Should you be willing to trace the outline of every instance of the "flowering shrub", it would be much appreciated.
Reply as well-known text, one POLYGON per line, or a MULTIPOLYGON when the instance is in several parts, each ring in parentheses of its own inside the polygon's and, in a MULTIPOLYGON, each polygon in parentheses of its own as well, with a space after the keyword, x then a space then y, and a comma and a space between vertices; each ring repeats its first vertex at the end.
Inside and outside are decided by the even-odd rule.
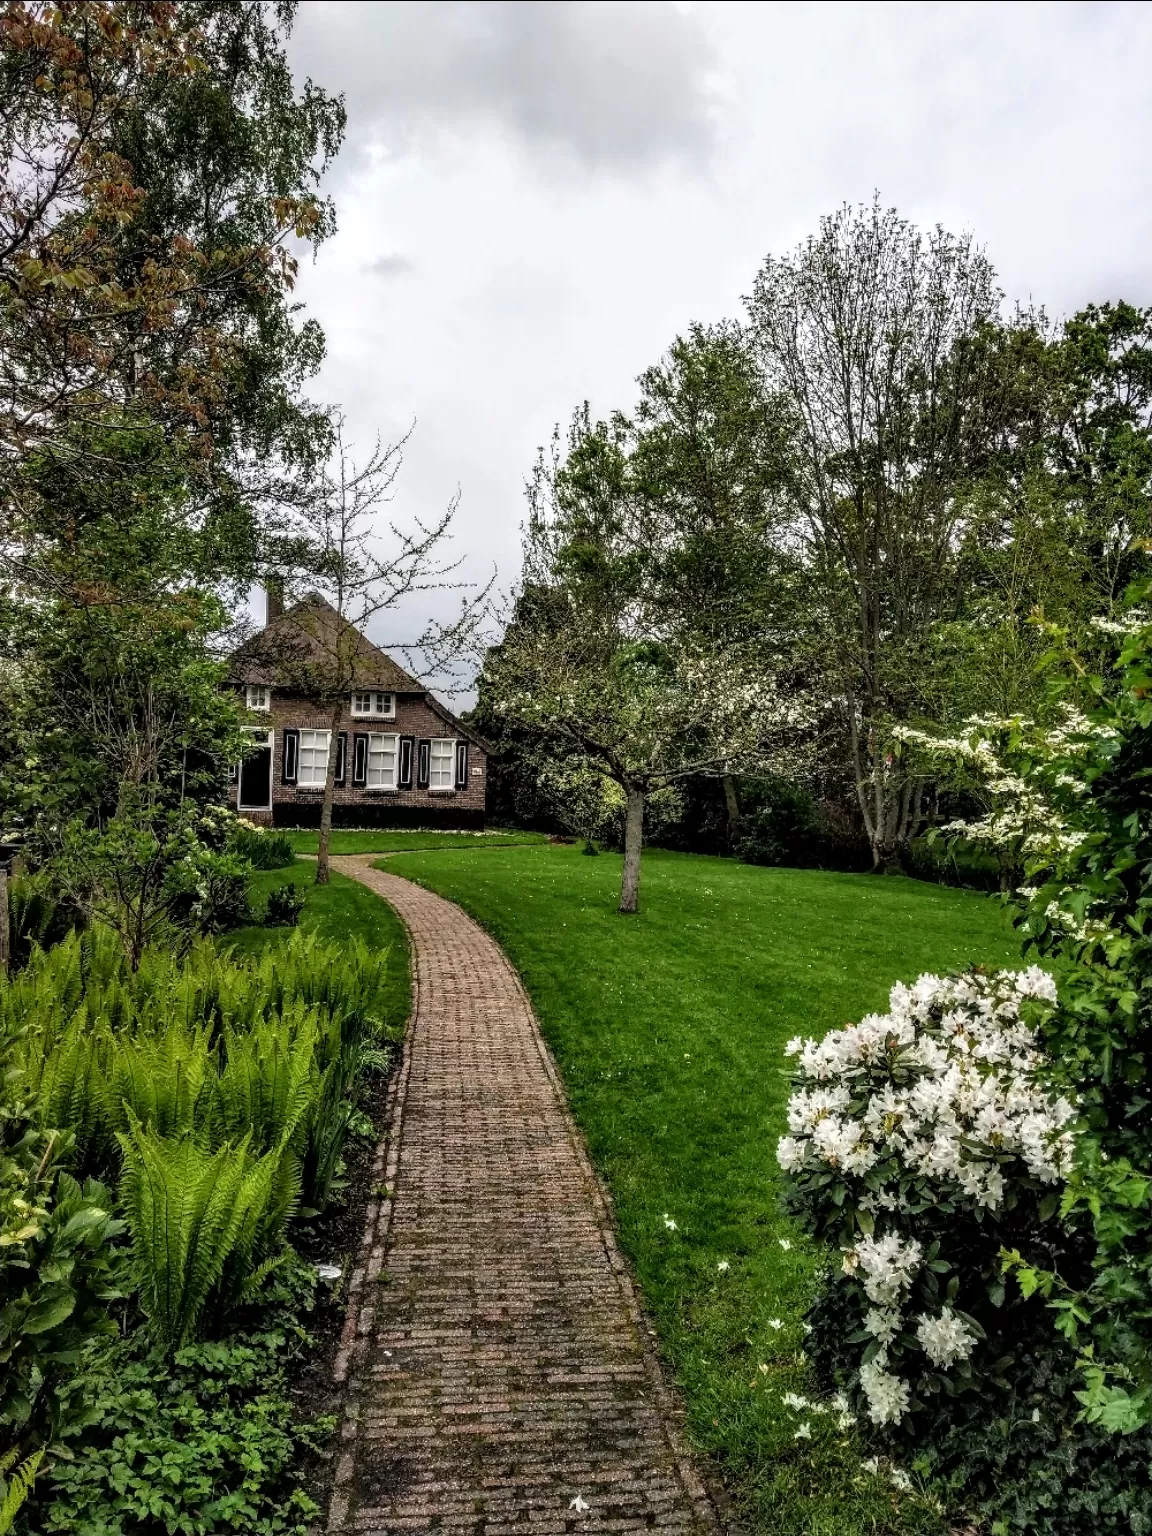
POLYGON ((794 1039, 787 1049, 797 1060, 786 1135, 777 1145, 789 1202, 817 1235, 840 1243, 840 1288, 852 1325, 850 1340, 860 1346, 855 1381, 874 1425, 897 1424, 927 1396, 973 1385, 1003 1352, 1006 1296, 998 1257, 1005 1246, 1037 1256, 1065 1246, 1056 1212, 1063 1180, 1072 1166, 1074 1104, 1047 1086, 1035 1030, 1057 997, 1051 976, 1035 966, 1027 971, 945 978, 929 975, 892 989, 889 1012, 830 1033, 819 1042, 794 1039))
POLYGON ((1090 1235, 1095 1248, 1088 1276, 1033 1265, 1017 1255, 1014 1271, 1023 1288, 1046 1297, 1061 1331, 1082 1349, 1080 1402, 1090 1420, 1125 1433, 1152 1422, 1152 1115, 1152 1006, 1152 731, 1152 628, 1146 608, 1133 608, 1120 620, 1097 621, 1096 629, 1119 646, 1115 664, 1095 677, 1078 657, 1068 656, 1066 672, 1075 679, 1076 698, 1059 701, 1057 723, 972 719, 962 733, 940 738, 903 730, 905 740, 935 759, 945 759, 982 784, 990 809, 979 820, 945 829, 974 843, 1018 849, 1026 879, 1015 895, 1025 940, 1053 966, 1059 981, 1059 1005, 1042 1024, 1046 1050, 1081 1106, 1076 1166, 1062 1199, 1062 1216, 1090 1235))

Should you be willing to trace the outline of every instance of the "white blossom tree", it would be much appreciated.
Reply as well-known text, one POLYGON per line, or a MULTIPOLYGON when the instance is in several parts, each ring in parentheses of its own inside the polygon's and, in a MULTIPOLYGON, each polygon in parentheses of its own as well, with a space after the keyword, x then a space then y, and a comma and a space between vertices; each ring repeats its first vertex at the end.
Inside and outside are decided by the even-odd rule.
POLYGON ((651 499, 637 505, 631 480, 626 423, 592 423, 586 408, 576 416, 563 460, 556 440, 550 458, 542 455, 529 488, 530 515, 525 538, 525 577, 513 621, 486 661, 482 692, 487 708, 561 754, 584 756, 618 786, 625 800, 625 836, 620 912, 637 912, 645 802, 653 791, 692 776, 794 770, 804 757, 814 710, 807 696, 780 686, 746 637, 702 636, 690 617, 668 608, 651 580, 653 540, 651 499))

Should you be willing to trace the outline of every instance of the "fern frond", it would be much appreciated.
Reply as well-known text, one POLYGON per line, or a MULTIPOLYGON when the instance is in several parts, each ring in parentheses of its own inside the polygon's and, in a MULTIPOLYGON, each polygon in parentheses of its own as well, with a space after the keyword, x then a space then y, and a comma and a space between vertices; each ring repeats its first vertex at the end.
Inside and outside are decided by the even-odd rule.
POLYGON ((0 1457, 0 1536, 5 1536, 12 1530, 17 1514, 31 1493, 37 1472, 44 1454, 42 1449, 33 1453, 16 1467, 18 1451, 14 1448, 0 1457), (15 1467, 9 1478, 7 1473, 15 1467))

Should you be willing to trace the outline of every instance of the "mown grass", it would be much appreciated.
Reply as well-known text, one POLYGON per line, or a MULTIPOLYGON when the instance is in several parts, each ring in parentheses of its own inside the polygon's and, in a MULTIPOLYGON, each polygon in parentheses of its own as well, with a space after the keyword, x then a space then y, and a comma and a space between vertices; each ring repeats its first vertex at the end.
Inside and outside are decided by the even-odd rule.
MULTIPOLYGON (((433 850, 448 848, 486 848, 547 842, 546 835, 534 832, 498 831, 479 833, 394 830, 385 828, 376 830, 334 829, 329 851, 334 855, 404 851, 433 850)), ((315 830, 291 830, 286 833, 296 854, 316 854, 319 835, 315 830)))
POLYGON ((997 902, 974 893, 906 880, 748 867, 727 860, 646 852, 639 917, 617 916, 618 857, 584 858, 577 847, 499 849, 480 859, 448 851, 389 860, 386 866, 461 903, 500 941, 525 979, 594 1157, 614 1196, 621 1235, 671 1368, 683 1388, 693 1441, 716 1459, 741 1526, 762 1536, 890 1536, 943 1529, 930 1501, 901 1494, 860 1468, 860 1449, 829 1415, 811 1419, 812 1440, 794 1438, 802 1419, 780 1402, 783 1391, 806 1390, 802 1321, 819 1258, 780 1213, 773 1149, 785 1117, 784 1043, 794 1034, 816 1034, 883 1006, 891 983, 927 970, 1015 963, 1019 950, 997 902))

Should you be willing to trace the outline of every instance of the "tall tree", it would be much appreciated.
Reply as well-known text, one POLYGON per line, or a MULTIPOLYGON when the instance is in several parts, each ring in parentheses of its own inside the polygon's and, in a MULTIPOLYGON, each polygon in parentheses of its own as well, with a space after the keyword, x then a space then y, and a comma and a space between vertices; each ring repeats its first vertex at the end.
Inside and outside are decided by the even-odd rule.
POLYGON ((994 448, 971 490, 967 537, 957 552, 958 611, 937 625, 929 657, 936 706, 927 712, 941 723, 956 723, 971 715, 1035 715, 1044 711, 1049 685, 1041 664, 1051 639, 1034 618, 1041 616, 1078 636, 1079 650, 1103 663, 1104 637, 1091 621, 1112 616, 1132 582, 1146 575, 1152 523, 1152 313, 1121 303, 1090 307, 1057 327, 1039 313, 1019 315, 1008 325, 983 327, 974 344, 983 350, 982 372, 1000 382, 994 395, 994 448))
MULTIPOLYGON (((778 674, 799 663, 804 622, 800 565, 787 533, 791 510, 787 495, 791 422, 779 401, 766 391, 746 331, 728 322, 712 326, 695 325, 675 341, 661 362, 640 375, 631 463, 637 508, 652 559, 647 578, 650 599, 682 633, 695 632, 706 646, 742 644, 757 651, 765 674, 778 674)), ((732 845, 738 836, 740 813, 735 777, 722 775, 732 845)), ((803 655, 808 683, 813 683, 811 647, 803 655)))
POLYGON ((157 423, 199 495, 187 503, 187 520, 203 534, 202 565, 214 575, 254 561, 249 489, 239 482, 241 466, 263 456, 299 455, 317 435, 317 417, 296 401, 301 382, 318 361, 323 342, 314 326, 298 326, 286 298, 296 271, 290 239, 321 239, 332 226, 331 208, 316 196, 315 181, 340 139, 343 106, 309 86, 296 98, 282 48, 292 6, 148 3, 138 0, 56 5, 14 0, 0 14, 0 450, 5 466, 0 501, 0 558, 9 577, 34 588, 45 578, 38 557, 68 539, 23 472, 31 457, 51 453, 71 479, 115 479, 124 471, 99 448, 109 433, 157 423))
POLYGON ((327 419, 304 401, 301 387, 323 352, 320 332, 296 314, 290 298, 299 246, 323 239, 334 220, 316 185, 343 132, 343 104, 308 85, 296 93, 283 49, 295 7, 205 0, 80 0, 64 5, 12 0, 0 9, 0 613, 7 730, 0 734, 0 808, 57 841, 69 819, 91 831, 129 795, 142 814, 166 817, 173 803, 216 793, 222 763, 236 760, 237 722, 210 647, 226 616, 217 598, 258 565, 263 505, 278 485, 259 465, 309 468, 328 441, 327 419))
POLYGON ((837 691, 850 750, 857 800, 878 869, 899 867, 901 851, 918 824, 921 787, 891 746, 890 724, 923 713, 929 642, 935 624, 958 610, 958 553, 977 511, 968 492, 988 453, 990 393, 995 384, 980 367, 984 354, 974 339, 996 317, 1000 296, 990 264, 971 239, 936 230, 927 235, 876 203, 866 209, 841 208, 793 255, 764 262, 749 302, 750 324, 767 386, 793 414, 796 524, 821 607, 828 663, 837 691))

